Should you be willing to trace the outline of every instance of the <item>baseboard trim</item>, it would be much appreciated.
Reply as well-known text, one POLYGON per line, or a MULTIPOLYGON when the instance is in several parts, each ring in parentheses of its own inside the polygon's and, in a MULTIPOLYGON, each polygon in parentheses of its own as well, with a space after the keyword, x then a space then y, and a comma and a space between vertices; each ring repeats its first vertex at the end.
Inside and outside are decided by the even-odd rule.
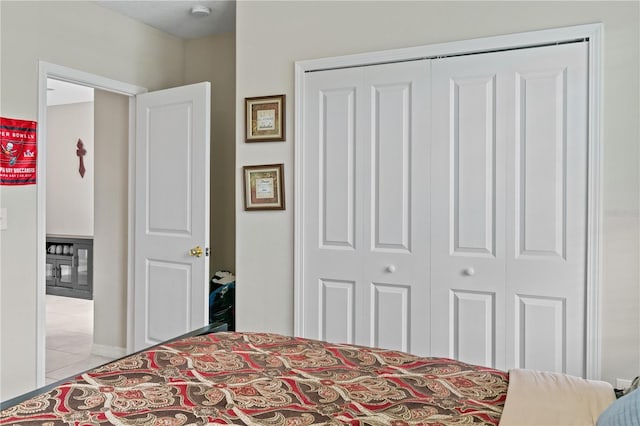
POLYGON ((126 355, 126 349, 121 347, 97 344, 92 344, 91 354, 115 359, 122 357, 126 355))

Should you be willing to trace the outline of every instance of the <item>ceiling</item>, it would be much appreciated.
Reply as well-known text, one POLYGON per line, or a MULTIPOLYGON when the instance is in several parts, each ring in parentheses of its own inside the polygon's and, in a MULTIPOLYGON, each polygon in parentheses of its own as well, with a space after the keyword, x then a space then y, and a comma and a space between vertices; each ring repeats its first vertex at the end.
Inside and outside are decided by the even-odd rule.
POLYGON ((94 89, 92 88, 49 78, 47 80, 47 106, 51 106, 60 105, 83 102, 93 102, 94 98, 94 89))
POLYGON ((183 39, 191 39, 205 37, 210 35, 235 31, 235 17, 236 5, 235 0, 205 0, 201 1, 183 0, 103 0, 94 2, 101 6, 144 23, 162 31, 183 39), (211 9, 211 14, 207 16, 192 16, 190 11, 193 6, 205 6, 211 9))

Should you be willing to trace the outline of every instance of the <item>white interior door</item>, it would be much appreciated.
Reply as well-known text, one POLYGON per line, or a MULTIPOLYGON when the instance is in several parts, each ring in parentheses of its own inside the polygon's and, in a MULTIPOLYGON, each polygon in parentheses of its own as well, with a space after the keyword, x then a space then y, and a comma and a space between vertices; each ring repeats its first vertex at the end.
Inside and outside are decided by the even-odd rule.
POLYGON ((305 76, 303 187, 304 233, 303 336, 330 341, 354 343, 427 354, 429 341, 428 288, 429 243, 428 174, 429 83, 429 61, 417 61, 310 73, 305 76))
POLYGON ((434 356, 446 356, 503 369, 514 367, 564 372, 580 376, 585 374, 585 336, 587 169, 587 42, 433 60, 433 127, 432 180, 442 183, 432 187, 432 230, 431 310, 434 326, 437 318, 440 324, 432 328, 432 347, 434 356))
POLYGON ((209 245, 209 204, 210 84, 206 82, 138 95, 136 108, 135 255, 134 349, 138 350, 208 324, 208 261, 206 257, 209 245), (203 255, 192 255, 190 249, 202 247, 203 255))

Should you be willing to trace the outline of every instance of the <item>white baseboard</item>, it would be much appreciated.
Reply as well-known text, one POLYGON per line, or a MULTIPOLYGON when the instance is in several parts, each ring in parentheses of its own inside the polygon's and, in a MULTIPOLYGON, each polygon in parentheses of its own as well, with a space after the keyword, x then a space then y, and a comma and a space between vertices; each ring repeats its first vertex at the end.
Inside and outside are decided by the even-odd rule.
POLYGON ((126 350, 125 348, 113 346, 96 344, 95 343, 92 345, 91 354, 115 359, 122 357, 126 355, 126 350))

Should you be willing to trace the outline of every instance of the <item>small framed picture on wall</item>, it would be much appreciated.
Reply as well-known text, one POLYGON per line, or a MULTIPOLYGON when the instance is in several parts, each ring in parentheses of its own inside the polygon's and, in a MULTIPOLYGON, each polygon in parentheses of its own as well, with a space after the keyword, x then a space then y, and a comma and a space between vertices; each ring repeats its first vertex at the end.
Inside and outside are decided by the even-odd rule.
POLYGON ((265 165, 243 166, 244 195, 245 201, 244 203, 245 210, 285 210, 284 187, 284 177, 283 164, 273 164, 271 165, 265 165))
POLYGON ((285 95, 275 95, 273 96, 257 97, 245 98, 245 142, 260 142, 285 141, 285 95))

